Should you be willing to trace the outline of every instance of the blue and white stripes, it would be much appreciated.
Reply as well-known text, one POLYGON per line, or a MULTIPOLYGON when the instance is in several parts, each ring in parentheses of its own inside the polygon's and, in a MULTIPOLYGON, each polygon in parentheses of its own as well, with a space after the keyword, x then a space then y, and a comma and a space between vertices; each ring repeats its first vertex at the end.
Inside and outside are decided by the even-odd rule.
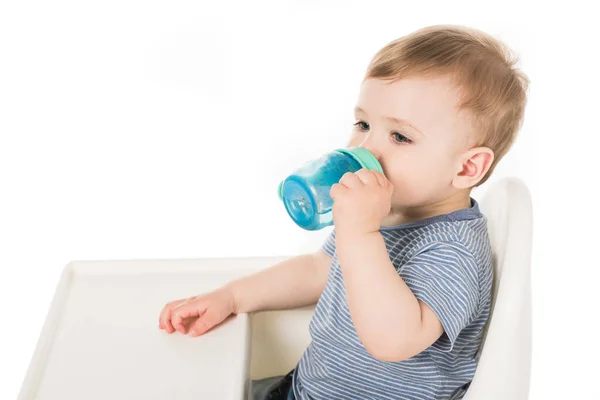
POLYGON ((345 295, 342 273, 335 251, 335 230, 323 244, 323 251, 333 257, 326 287, 318 303, 310 325, 311 343, 298 364, 294 376, 294 389, 297 400, 328 400, 405 399, 409 400, 460 399, 471 381, 476 367, 476 355, 482 336, 482 330, 489 316, 492 284, 492 257, 485 219, 479 211, 477 203, 473 200, 471 208, 417 222, 394 227, 384 227, 380 231, 385 241, 391 261, 399 274, 416 296, 434 311, 443 325, 445 332, 431 347, 408 360, 400 362, 384 362, 373 358, 361 344, 351 319, 345 295))

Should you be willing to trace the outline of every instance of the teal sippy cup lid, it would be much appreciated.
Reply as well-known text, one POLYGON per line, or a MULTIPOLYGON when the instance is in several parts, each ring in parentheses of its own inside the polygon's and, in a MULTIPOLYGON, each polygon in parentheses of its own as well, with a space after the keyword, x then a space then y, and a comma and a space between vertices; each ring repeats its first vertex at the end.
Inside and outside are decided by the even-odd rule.
POLYGON ((361 147, 351 147, 353 148, 339 149, 335 151, 343 153, 350 155, 364 168, 370 170, 374 170, 378 171, 383 174, 383 170, 381 165, 376 157, 373 153, 366 149, 361 147))

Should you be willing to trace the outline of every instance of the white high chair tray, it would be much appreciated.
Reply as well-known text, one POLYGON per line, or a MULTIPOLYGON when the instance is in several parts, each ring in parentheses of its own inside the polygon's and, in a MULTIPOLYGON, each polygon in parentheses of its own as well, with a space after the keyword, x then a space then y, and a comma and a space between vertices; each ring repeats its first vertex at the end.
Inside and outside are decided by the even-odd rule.
POLYGON ((204 335, 194 338, 176 332, 170 335, 158 328, 158 318, 161 310, 167 302, 209 291, 234 278, 264 267, 261 258, 236 259, 144 260, 110 261, 77 261, 69 263, 63 272, 19 396, 19 400, 44 399, 78 400, 187 399, 243 399, 248 391, 250 352, 250 322, 247 315, 238 315, 204 335))

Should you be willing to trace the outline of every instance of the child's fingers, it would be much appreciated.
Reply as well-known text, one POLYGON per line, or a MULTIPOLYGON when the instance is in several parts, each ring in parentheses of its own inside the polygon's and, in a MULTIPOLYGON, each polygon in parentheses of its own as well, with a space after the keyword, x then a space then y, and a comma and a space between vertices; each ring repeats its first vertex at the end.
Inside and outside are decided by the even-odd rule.
POLYGON ((162 324, 168 333, 173 333, 175 330, 171 322, 171 314, 173 309, 184 302, 186 301, 184 300, 179 300, 167 304, 163 310, 161 317, 162 324))
POLYGON ((354 188, 362 186, 363 183, 361 181, 357 176, 355 173, 347 172, 342 177, 339 182, 339 184, 340 184, 347 187, 348 188, 354 188))
POLYGON ((169 333, 173 333, 175 330, 171 322, 171 315, 172 309, 182 301, 183 300, 178 300, 180 301, 173 302, 168 305, 165 309, 165 311, 163 315, 163 323, 165 326, 166 331, 169 333))
POLYGON ((393 190, 393 186, 390 180, 387 179, 384 174, 383 174, 378 171, 372 171, 374 176, 377 180, 380 186, 388 190, 393 190))
POLYGON ((160 313, 159 316, 159 328, 162 329, 166 329, 166 324, 165 326, 164 319, 165 313, 172 303, 167 303, 163 308, 160 313))
POLYGON ((222 320, 218 314, 210 308, 206 310, 206 311, 191 327, 189 332, 191 336, 195 337, 203 334, 221 322, 222 320))
POLYGON ((374 170, 373 169, 372 174, 380 186, 385 187, 388 185, 389 181, 383 174, 378 171, 374 170))
POLYGON ((200 317, 204 312, 204 310, 200 309, 198 304, 195 302, 191 302, 189 303, 185 303, 178 306, 173 309, 171 317, 171 322, 175 330, 179 331, 180 333, 184 334, 186 333, 186 329, 183 323, 185 319, 193 317, 200 317))
POLYGON ((172 303, 167 303, 169 304, 165 305, 161 311, 159 318, 159 328, 168 331, 167 326, 165 320, 165 315, 168 310, 171 306, 172 303))
POLYGON ((372 171, 363 168, 355 173, 355 174, 359 179, 361 181, 366 185, 370 185, 378 183, 378 179, 377 179, 376 175, 374 175, 372 171))
POLYGON ((349 189, 343 185, 338 183, 333 185, 332 186, 330 190, 330 197, 335 201, 338 197, 344 193, 349 189))

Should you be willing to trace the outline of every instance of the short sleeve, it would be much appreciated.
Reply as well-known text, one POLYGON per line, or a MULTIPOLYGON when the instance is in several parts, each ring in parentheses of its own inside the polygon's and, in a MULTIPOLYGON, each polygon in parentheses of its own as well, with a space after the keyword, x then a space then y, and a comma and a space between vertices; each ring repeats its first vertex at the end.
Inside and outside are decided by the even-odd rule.
POLYGON ((459 244, 451 243, 436 243, 411 258, 407 263, 400 267, 399 274, 416 297, 430 307, 438 317, 444 329, 445 333, 434 343, 433 347, 445 352, 451 351, 460 332, 473 320, 476 315, 479 303, 479 286, 477 262, 468 250, 459 244))
POLYGON ((324 253, 333 258, 335 254, 336 249, 335 234, 335 228, 326 239, 322 246, 321 245, 321 249, 324 253))

